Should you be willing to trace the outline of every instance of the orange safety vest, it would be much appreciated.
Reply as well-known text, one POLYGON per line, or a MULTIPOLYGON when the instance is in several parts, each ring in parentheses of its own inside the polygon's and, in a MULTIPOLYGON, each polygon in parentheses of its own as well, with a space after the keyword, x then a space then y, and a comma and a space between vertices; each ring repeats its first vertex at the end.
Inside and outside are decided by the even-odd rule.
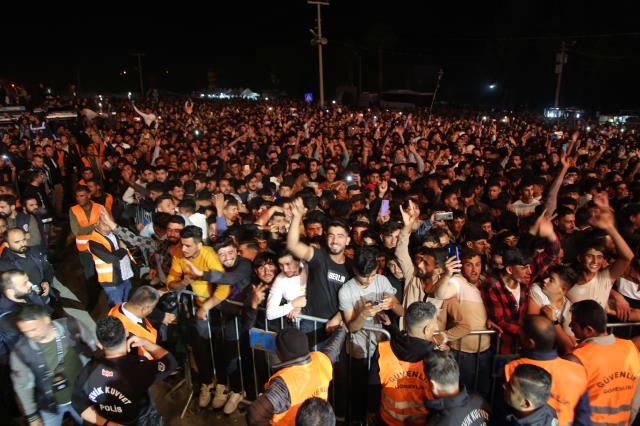
POLYGON ((275 373, 269 380, 266 386, 268 388, 274 378, 279 377, 284 381, 289 391, 291 402, 290 407, 287 411, 274 415, 271 422, 274 425, 279 425, 294 426, 297 412, 304 401, 312 397, 317 397, 327 400, 329 385, 332 379, 333 367, 329 358, 324 354, 320 352, 310 352, 311 362, 304 365, 296 365, 285 368, 275 373))
POLYGON ((381 397, 380 415, 385 424, 393 426, 412 425, 425 425, 428 412, 423 401, 434 398, 430 389, 428 376, 425 374, 422 361, 412 362, 401 361, 394 354, 389 341, 379 342, 378 348, 379 356, 379 370, 380 382, 382 386, 381 397))
MULTIPOLYGON (((85 211, 81 206, 77 204, 71 207, 71 212, 76 219, 80 227, 88 227, 97 224, 100 216, 100 209, 101 205, 97 203, 91 202, 92 206, 91 205, 90 217, 87 219, 85 211)), ((90 235, 76 235, 76 245, 79 252, 89 251, 88 242, 90 235)))
POLYGON ((2 242, 0 245, 0 256, 2 256, 3 252, 4 254, 4 251, 8 246, 6 242, 2 242))
POLYGON ((106 210, 109 214, 112 214, 113 197, 111 194, 107 193, 106 193, 104 206, 106 210))
POLYGON ((57 160, 56 162, 60 170, 62 176, 66 176, 65 161, 65 155, 66 153, 62 150, 57 150, 56 152, 57 156, 57 160))
POLYGON ((638 375, 640 374, 640 356, 634 343, 629 340, 616 338, 613 345, 603 345, 591 342, 582 343, 573 351, 573 355, 578 358, 585 368, 587 375, 589 399, 591 407, 591 420, 593 425, 605 424, 628 425, 630 420, 632 400, 636 391, 638 375))
MULTIPOLYGON (((157 331, 146 318, 143 318, 144 327, 143 325, 134 322, 122 312, 122 304, 118 304, 111 308, 108 314, 109 316, 117 318, 121 321, 127 333, 146 339, 155 344, 157 340, 157 331)), ((140 356, 143 356, 149 359, 153 359, 152 355, 139 346, 138 351, 140 356)))
MULTIPOLYGON (((108 263, 101 259, 92 252, 91 253, 94 262, 99 284, 114 284, 113 263, 108 263)), ((112 252, 113 250, 111 243, 108 238, 101 234, 96 230, 94 230, 87 240, 90 241, 94 241, 104 246, 108 251, 112 252)), ((135 261, 127 249, 130 260, 135 264, 135 261)))
POLYGON ((537 360, 523 357, 510 362, 505 367, 505 374, 507 382, 518 365, 525 364, 529 364, 537 366, 547 371, 552 377, 552 384, 550 396, 547 403, 556 410, 559 426, 571 425, 574 420, 575 408, 578 404, 581 397, 587 390, 587 378, 585 368, 577 363, 557 357, 551 360, 537 360))

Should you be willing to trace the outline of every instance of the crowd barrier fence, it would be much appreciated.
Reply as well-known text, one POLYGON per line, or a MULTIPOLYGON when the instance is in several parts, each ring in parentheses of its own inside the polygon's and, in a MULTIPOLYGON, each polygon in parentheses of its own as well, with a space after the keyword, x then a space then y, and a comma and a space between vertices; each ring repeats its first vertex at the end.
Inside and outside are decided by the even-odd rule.
MULTIPOLYGON (((234 319, 233 329, 235 333, 236 359, 227 361, 228 364, 235 364, 239 371, 241 388, 244 396, 243 403, 249 404, 261 394, 262 387, 274 372, 274 364, 278 362, 275 352, 275 336, 277 331, 288 326, 295 326, 314 339, 310 341, 312 350, 319 349, 318 332, 329 320, 300 314, 291 321, 283 317, 273 320, 266 320, 266 313, 264 307, 258 307, 259 314, 265 315, 262 328, 254 326, 247 330, 242 329, 240 315, 227 316, 225 320, 234 319), (249 380, 253 386, 252 399, 248 399, 247 386, 249 380), (266 367, 266 374, 260 374, 262 367, 266 367), (245 357, 251 358, 248 365, 245 357), (248 336, 247 340, 243 344, 242 340, 248 336), (307 322, 306 328, 303 323, 307 322)), ((501 355, 499 350, 501 342, 500 333, 488 329, 471 331, 465 338, 477 335, 478 339, 477 351, 471 354, 476 356, 473 377, 473 390, 478 388, 481 370, 480 359, 482 337, 489 335, 494 339, 491 346, 494 353, 491 365, 490 394, 486 396, 492 406, 496 395, 496 387, 503 379, 504 365, 511 360, 517 358, 518 354, 501 355)), ((349 346, 352 338, 358 333, 364 334, 365 344, 365 357, 367 370, 371 370, 371 363, 376 346, 371 344, 371 339, 375 338, 377 342, 391 339, 390 333, 382 327, 366 326, 354 333, 347 332, 345 346, 349 346)), ((350 350, 343 350, 341 361, 346 361, 346 368, 344 372, 347 382, 347 398, 336 399, 336 385, 332 386, 330 398, 333 406, 336 407, 336 403, 344 405, 347 421, 352 420, 351 399, 358 392, 366 392, 365 389, 352 389, 352 357, 344 353, 350 350)), ((217 381, 216 371, 229 366, 215 366, 215 354, 218 344, 213 337, 215 333, 209 328, 212 370, 217 381)), ((606 328, 609 332, 628 328, 628 334, 631 338, 634 327, 640 327, 640 322, 633 323, 609 323, 606 328)), ((243 308, 243 304, 235 301, 224 301, 239 310, 243 308)), ((188 291, 181 291, 193 299, 200 296, 188 291)), ((334 383, 337 381, 336 368, 334 368, 334 383)), ((461 351, 456 351, 458 362, 461 351)), ((195 308, 190 314, 195 315, 195 308)), ((187 404, 191 401, 192 393, 187 404)), ((186 406, 182 416, 186 412, 186 406)))

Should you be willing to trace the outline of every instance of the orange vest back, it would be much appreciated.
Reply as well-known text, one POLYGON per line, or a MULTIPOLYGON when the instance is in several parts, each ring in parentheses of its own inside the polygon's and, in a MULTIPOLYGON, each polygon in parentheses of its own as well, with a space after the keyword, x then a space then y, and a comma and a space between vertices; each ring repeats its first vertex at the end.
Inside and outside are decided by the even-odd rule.
MULTIPOLYGON (((71 207, 71 212, 76 219, 80 227, 88 227, 97 224, 100 217, 100 209, 101 205, 97 203, 91 202, 91 207, 90 216, 88 219, 84 210, 81 206, 77 204, 71 207)), ((76 245, 79 252, 88 251, 88 241, 91 235, 85 234, 83 235, 76 235, 76 245)))
POLYGON ((380 382, 382 386, 381 397, 380 415, 385 424, 393 426, 412 425, 425 425, 428 412, 423 401, 434 398, 430 389, 428 376, 425 374, 422 361, 412 363, 399 360, 393 352, 389 341, 379 342, 378 348, 379 356, 379 368, 380 382))
POLYGON ((584 365, 587 375, 589 399, 591 407, 591 419, 594 424, 602 423, 615 424, 628 424, 630 420, 631 404, 636 390, 638 376, 640 372, 640 356, 634 343, 629 340, 616 338, 613 345, 603 345, 591 342, 583 343, 576 348, 573 353, 580 361, 584 365))
POLYGON ((292 366, 281 370, 275 373, 269 380, 268 386, 274 378, 279 377, 284 381, 289 391, 291 402, 290 408, 285 412, 273 415, 272 422, 273 425, 295 425, 295 418, 298 411, 303 402, 312 397, 317 397, 327 400, 329 385, 332 379, 333 368, 330 359, 324 354, 320 352, 310 352, 311 360, 308 364, 292 366))
POLYGON ((4 254, 4 251, 8 246, 6 242, 2 242, 0 245, 0 256, 2 256, 3 252, 4 254))
POLYGON ((520 358, 510 362, 505 367, 505 374, 507 382, 517 366, 523 364, 529 364, 537 366, 547 371, 552 377, 552 386, 548 404, 556 410, 559 426, 571 425, 574 420, 575 409, 581 397, 587 391, 587 381, 586 372, 583 366, 571 361, 557 357, 552 360, 538 360, 527 358, 520 358))
MULTIPOLYGON (((109 311, 108 315, 119 319, 122 323, 127 333, 143 338, 152 342, 152 343, 156 343, 157 339, 157 331, 146 318, 143 317, 144 327, 128 318, 121 310, 122 304, 117 304, 109 311)), ((153 359, 152 355, 139 346, 138 351, 141 356, 145 356, 149 359, 153 359)))

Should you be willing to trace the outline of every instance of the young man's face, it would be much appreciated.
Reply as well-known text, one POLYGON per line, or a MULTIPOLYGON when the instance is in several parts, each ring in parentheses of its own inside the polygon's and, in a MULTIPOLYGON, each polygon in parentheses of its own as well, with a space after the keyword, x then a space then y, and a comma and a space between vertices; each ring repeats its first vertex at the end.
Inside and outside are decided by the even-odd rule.
POLYGON ((604 254, 600 251, 592 248, 582 255, 578 257, 584 269, 592 273, 597 273, 602 267, 604 260, 604 254))
POLYGON ((197 243, 191 238, 181 238, 181 249, 183 254, 187 259, 191 259, 195 257, 199 254, 200 250, 202 247, 202 243, 197 243))
POLYGON ((340 226, 333 226, 328 229, 327 238, 327 244, 329 248, 331 254, 338 255, 344 252, 345 247, 349 244, 350 239, 346 230, 340 226))
POLYGON ((28 213, 32 214, 36 214, 37 210, 38 212, 39 206, 38 201, 35 199, 27 199, 25 203, 25 209, 28 213))
POLYGON ((288 255, 278 259, 278 262, 280 269, 285 276, 289 278, 296 276, 300 274, 300 263, 290 255, 288 255))
POLYGON ((230 268, 235 265, 238 253, 236 248, 233 246, 221 247, 223 248, 218 249, 217 254, 221 262, 225 268, 230 268))
POLYGON ((400 234, 400 230, 395 230, 389 234, 384 234, 382 237, 383 242, 383 246, 387 249, 395 249, 397 245, 399 236, 400 234))
POLYGON ((462 275, 466 278, 468 282, 475 285, 479 282, 480 277, 482 270, 482 260, 480 256, 473 256, 473 257, 466 259, 462 261, 462 275))

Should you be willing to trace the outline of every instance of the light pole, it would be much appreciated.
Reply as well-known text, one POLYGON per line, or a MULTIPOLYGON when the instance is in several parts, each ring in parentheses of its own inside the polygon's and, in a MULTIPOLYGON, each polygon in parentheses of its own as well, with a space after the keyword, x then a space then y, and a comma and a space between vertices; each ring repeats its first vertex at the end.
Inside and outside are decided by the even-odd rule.
POLYGON ((317 25, 316 32, 310 30, 314 37, 311 41, 311 45, 317 45, 318 49, 319 82, 319 98, 320 106, 323 107, 325 103, 324 98, 324 87, 323 64, 323 57, 322 46, 327 44, 327 39, 322 36, 321 11, 321 6, 329 6, 329 1, 307 0, 308 4, 316 5, 317 9, 317 25))
POLYGON ((144 100, 144 90, 143 81, 142 64, 142 60, 141 58, 146 54, 142 53, 133 53, 132 56, 136 56, 138 61, 139 82, 140 88, 141 96, 144 100))
POLYGON ((429 120, 430 122, 432 114, 432 110, 436 97, 440 84, 441 79, 444 73, 443 69, 439 69, 438 76, 436 86, 432 97, 432 101, 429 110, 428 122, 429 120))

